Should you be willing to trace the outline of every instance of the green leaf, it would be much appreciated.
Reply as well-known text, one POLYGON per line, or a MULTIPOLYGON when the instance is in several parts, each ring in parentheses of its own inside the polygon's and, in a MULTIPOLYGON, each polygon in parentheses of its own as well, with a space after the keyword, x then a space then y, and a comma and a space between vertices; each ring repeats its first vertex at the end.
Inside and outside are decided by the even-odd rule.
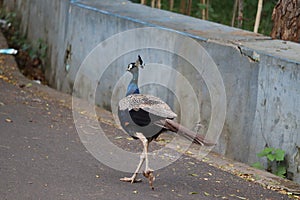
POLYGON ((113 139, 117 140, 122 139, 124 138, 122 136, 118 136, 113 139))
POLYGON ((286 173, 286 167, 282 165, 278 166, 276 171, 275 174, 276 175, 282 178, 284 178, 286 173))
POLYGON ((198 8, 202 10, 202 9, 206 9, 207 7, 207 5, 200 3, 198 3, 198 8))
POLYGON ((283 161, 284 159, 285 151, 281 149, 276 149, 274 153, 275 159, 277 161, 283 161))
POLYGON ((28 83, 28 85, 27 83, 25 87, 28 88, 32 86, 32 83, 28 83))
POLYGON ((198 194, 198 192, 189 192, 189 196, 190 195, 198 194))
POLYGON ((195 177, 198 177, 198 174, 193 173, 191 174, 188 175, 195 177))
POLYGON ((205 197, 206 196, 210 196, 210 194, 208 192, 204 192, 205 197))
POLYGON ((266 147, 266 148, 262 150, 262 151, 257 154, 258 157, 264 157, 270 154, 272 154, 272 153, 274 150, 274 148, 272 148, 266 147))
POLYGON ((275 155, 273 154, 268 154, 267 156, 268 160, 273 161, 275 160, 275 155))
POLYGON ((260 162, 256 162, 251 165, 251 166, 258 169, 262 169, 260 170, 264 169, 264 168, 260 162))

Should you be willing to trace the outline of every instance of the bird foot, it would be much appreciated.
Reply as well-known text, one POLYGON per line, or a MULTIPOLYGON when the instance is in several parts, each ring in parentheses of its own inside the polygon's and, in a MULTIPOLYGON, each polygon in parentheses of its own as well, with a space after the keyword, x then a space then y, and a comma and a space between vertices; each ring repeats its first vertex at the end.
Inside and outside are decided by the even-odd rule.
POLYGON ((148 177, 149 183, 149 184, 152 190, 154 190, 153 183, 155 179, 155 178, 153 174, 154 170, 148 169, 148 170, 143 172, 143 174, 147 179, 148 177))
POLYGON ((125 177, 123 178, 121 178, 120 181, 133 183, 142 182, 142 180, 141 179, 137 179, 134 177, 129 177, 131 178, 125 177))

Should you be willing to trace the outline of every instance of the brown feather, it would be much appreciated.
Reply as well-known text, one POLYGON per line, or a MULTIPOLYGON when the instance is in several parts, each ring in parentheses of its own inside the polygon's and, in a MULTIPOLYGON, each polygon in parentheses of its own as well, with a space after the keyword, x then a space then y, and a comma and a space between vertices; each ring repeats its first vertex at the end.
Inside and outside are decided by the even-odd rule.
POLYGON ((165 122, 165 127, 169 129, 170 131, 175 132, 191 141, 192 141, 197 144, 202 145, 209 146, 213 146, 217 144, 206 139, 202 136, 194 132, 183 126, 172 120, 168 119, 166 119, 165 122))

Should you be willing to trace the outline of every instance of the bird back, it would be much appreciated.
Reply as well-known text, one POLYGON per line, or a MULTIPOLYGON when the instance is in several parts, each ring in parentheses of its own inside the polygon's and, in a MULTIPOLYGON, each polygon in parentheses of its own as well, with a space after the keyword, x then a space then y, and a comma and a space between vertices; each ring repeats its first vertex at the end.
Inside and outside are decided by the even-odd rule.
POLYGON ((141 109, 154 115, 164 118, 172 119, 176 117, 178 117, 177 116, 166 103, 159 98, 151 95, 139 94, 133 94, 135 95, 130 95, 120 100, 119 105, 119 109, 122 110, 137 110, 141 109))

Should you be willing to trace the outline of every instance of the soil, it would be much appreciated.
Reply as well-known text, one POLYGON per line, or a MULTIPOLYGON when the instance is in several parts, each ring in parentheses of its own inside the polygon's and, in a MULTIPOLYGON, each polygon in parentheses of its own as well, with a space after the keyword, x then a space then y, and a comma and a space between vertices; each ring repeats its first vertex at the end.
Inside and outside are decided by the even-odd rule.
POLYGON ((45 77, 44 71, 45 67, 41 58, 35 55, 36 56, 30 56, 30 48, 26 48, 24 47, 27 42, 26 40, 24 43, 24 38, 21 37, 19 31, 14 27, 12 26, 8 28, 1 28, 2 32, 7 40, 7 41, 9 48, 13 48, 19 51, 18 52, 15 56, 15 59, 22 74, 28 78, 28 79, 37 81, 37 82, 42 84, 47 85, 47 81, 45 77))

